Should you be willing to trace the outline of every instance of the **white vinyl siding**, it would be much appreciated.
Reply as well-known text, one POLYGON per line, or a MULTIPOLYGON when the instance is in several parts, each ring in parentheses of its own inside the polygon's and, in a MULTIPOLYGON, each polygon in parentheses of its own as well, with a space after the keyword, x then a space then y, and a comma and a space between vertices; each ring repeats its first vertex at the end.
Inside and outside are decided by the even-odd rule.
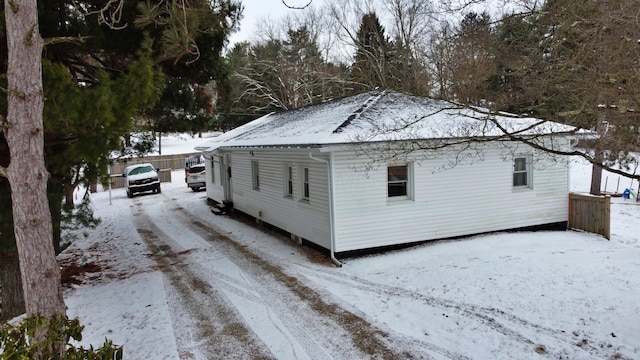
POLYGON ((248 151, 237 150, 231 152, 231 156, 233 187, 233 202, 234 208, 279 228, 326 248, 330 246, 329 202, 328 188, 327 167, 325 163, 309 159, 309 150, 298 151, 289 149, 275 150, 253 150, 254 155, 250 156, 248 151), (287 164, 294 164, 294 190, 293 199, 300 200, 303 196, 299 192, 298 169, 305 167, 309 169, 309 197, 312 201, 294 201, 283 195, 284 172, 282 167, 287 164), (260 181, 260 191, 253 191, 251 160, 259 161, 260 181))
POLYGON ((413 161, 413 201, 395 202, 389 207, 387 190, 388 175, 386 166, 381 166, 366 173, 354 172, 353 168, 364 168, 368 159, 354 160, 352 154, 347 152, 336 153, 334 167, 334 208, 336 252, 355 250, 457 236, 567 221, 568 167, 565 158, 557 158, 558 162, 549 161, 541 163, 540 169, 535 169, 535 188, 525 192, 512 192, 513 157, 506 155, 500 147, 487 144, 483 152, 484 160, 466 164, 459 164, 450 169, 442 170, 442 162, 435 159, 413 161))
POLYGON ((222 168, 221 156, 215 153, 207 156, 207 157, 211 157, 210 161, 205 161, 206 176, 209 178, 209 184, 206 188, 207 196, 208 198, 216 201, 221 203, 224 199, 224 191, 222 185, 222 181, 213 181, 213 179, 221 180, 221 177, 224 172, 222 168))
MULTIPOLYGON (((535 183, 535 187, 524 191, 513 191, 514 156, 501 145, 486 143, 482 151, 483 159, 443 170, 443 161, 429 158, 407 158, 407 193, 411 195, 411 201, 394 201, 388 197, 389 167, 397 164, 388 164, 371 168, 369 158, 355 159, 353 153, 344 148, 335 150, 334 155, 318 152, 313 153, 314 158, 331 159, 333 195, 328 192, 327 164, 310 158, 308 149, 256 149, 252 157, 247 150, 231 150, 229 163, 233 174, 233 204, 236 209, 328 249, 331 237, 329 202, 333 198, 335 243, 335 252, 341 252, 408 243, 567 221, 568 165, 566 158, 537 157, 525 151, 515 157, 530 157, 529 185, 535 183), (260 163, 260 191, 253 191, 252 160, 260 163), (286 197, 288 180, 287 163, 293 167, 293 197, 286 197), (308 168, 308 194, 311 201, 290 201, 304 198, 303 168, 308 168), (369 172, 358 172, 353 169, 369 168, 369 172)), ((207 196, 220 196, 220 186, 207 187, 207 196)))

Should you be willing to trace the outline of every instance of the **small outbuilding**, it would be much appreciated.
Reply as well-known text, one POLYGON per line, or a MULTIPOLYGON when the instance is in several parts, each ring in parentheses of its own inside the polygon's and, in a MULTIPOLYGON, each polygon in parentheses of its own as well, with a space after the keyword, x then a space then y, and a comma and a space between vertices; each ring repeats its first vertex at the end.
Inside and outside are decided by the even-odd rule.
POLYGON ((480 109, 470 109, 447 102, 381 90, 333 100, 289 111, 269 114, 228 132, 199 147, 206 159, 207 197, 217 203, 231 204, 236 209, 330 251, 333 259, 339 253, 503 230, 545 226, 566 227, 568 215, 569 165, 567 158, 554 155, 539 148, 568 150, 574 129, 557 123, 503 114, 497 116, 480 109))

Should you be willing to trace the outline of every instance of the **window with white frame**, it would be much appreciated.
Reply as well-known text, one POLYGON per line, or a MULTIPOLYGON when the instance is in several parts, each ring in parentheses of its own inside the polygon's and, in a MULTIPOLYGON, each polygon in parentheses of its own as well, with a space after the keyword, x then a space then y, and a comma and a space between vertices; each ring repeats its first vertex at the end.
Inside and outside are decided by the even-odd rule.
POLYGON ((259 164, 257 160, 253 160, 251 161, 252 175, 252 180, 253 188, 254 190, 258 190, 260 189, 259 168, 259 164))
POLYGON ((531 156, 519 156, 514 158, 513 165, 513 187, 524 188, 532 188, 532 183, 531 156))
POLYGON ((301 170, 301 174, 300 178, 301 184, 301 200, 305 200, 308 201, 310 197, 310 181, 309 168, 307 167, 302 167, 301 170))
POLYGON ((214 184, 215 184, 215 161, 213 156, 211 159, 211 183, 214 184))
POLYGON ((387 170, 388 176, 388 198, 397 197, 408 197, 410 189, 409 178, 409 165, 401 165, 399 166, 388 166, 387 170))
POLYGON ((292 165, 286 164, 284 167, 284 196, 292 198, 293 196, 294 181, 293 178, 293 167, 292 165))

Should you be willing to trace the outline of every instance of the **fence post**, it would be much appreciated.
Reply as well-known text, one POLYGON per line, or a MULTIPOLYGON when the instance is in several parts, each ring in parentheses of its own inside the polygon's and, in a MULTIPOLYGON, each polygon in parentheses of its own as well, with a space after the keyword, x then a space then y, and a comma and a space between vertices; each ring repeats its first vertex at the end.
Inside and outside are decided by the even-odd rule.
POLYGON ((603 236, 608 240, 610 240, 610 209, 611 197, 610 195, 606 195, 604 201, 605 205, 603 210, 604 214, 604 232, 603 236))

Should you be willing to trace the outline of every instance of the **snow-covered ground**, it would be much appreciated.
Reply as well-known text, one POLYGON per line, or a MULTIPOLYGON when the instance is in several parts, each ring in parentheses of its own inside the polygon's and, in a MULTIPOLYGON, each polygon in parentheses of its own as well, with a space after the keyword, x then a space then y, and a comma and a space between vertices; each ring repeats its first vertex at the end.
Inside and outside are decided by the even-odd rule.
MULTIPOLYGON (((84 274, 64 292, 69 316, 78 318, 85 327, 83 344, 101 345, 106 337, 124 346, 125 359, 202 359, 225 358, 333 359, 373 358, 494 359, 640 359, 640 206, 634 201, 613 198, 611 241, 597 235, 575 232, 502 233, 428 243, 410 248, 343 260, 343 268, 334 267, 326 258, 285 238, 232 217, 212 215, 207 205, 205 192, 192 192, 185 186, 183 171, 174 171, 172 183, 163 183, 162 194, 127 198, 123 189, 92 194, 93 209, 102 222, 60 256, 62 263, 99 264, 101 272, 84 274), (254 335, 243 335, 248 345, 244 349, 229 339, 227 328, 204 330, 212 317, 204 312, 209 307, 218 309, 214 319, 250 330, 254 335), (389 348, 389 352, 381 351, 379 345, 363 345, 356 329, 350 329, 345 319, 358 324, 364 335, 389 348), (179 288, 200 284, 190 293, 179 288), (271 277, 263 271, 280 273, 271 277)), ((163 153, 189 153, 206 138, 163 138, 163 153)), ((588 192, 590 167, 577 160, 572 165, 571 190, 588 192)), ((607 174, 610 191, 618 176, 607 174)), ((620 191, 629 186, 629 179, 622 179, 620 191)))

